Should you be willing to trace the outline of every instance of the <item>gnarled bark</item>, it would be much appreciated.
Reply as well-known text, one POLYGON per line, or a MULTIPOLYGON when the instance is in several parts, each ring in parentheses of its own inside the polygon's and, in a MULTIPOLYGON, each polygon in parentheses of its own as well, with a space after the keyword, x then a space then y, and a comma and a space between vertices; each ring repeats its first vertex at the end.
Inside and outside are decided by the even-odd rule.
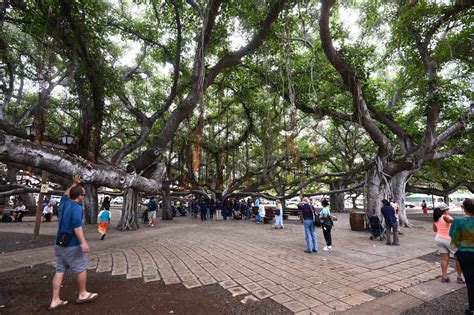
POLYGON ((413 227, 413 224, 410 223, 407 217, 405 203, 406 184, 413 171, 403 171, 392 176, 391 186, 392 188, 393 199, 399 206, 399 222, 400 226, 413 227))
POLYGON ((376 215, 380 214, 381 204, 382 206, 381 199, 385 198, 384 191, 385 185, 380 172, 378 172, 376 167, 374 167, 367 172, 366 189, 366 207, 365 211, 370 215, 376 215))
POLYGON ((121 218, 117 227, 117 229, 122 231, 129 230, 137 230, 139 227, 138 221, 139 221, 138 213, 139 205, 139 194, 137 190, 131 188, 127 188, 124 193, 124 198, 121 218))
POLYGON ((85 215, 85 222, 88 224, 93 224, 97 223, 98 208, 99 206, 98 204, 97 187, 91 184, 85 184, 83 186, 85 190, 85 194, 83 202, 83 204, 85 215))
POLYGON ((39 145, 13 137, 0 135, 0 162, 10 162, 42 169, 62 177, 71 177, 76 174, 80 174, 84 183, 93 183, 97 186, 103 186, 113 188, 132 188, 150 194, 155 194, 159 192, 161 188, 161 180, 165 171, 164 165, 160 163, 150 179, 138 175, 134 173, 129 173, 116 167, 105 166, 83 162, 61 152, 39 145))
POLYGON ((173 218, 173 214, 171 208, 171 195, 170 191, 169 186, 167 183, 163 183, 162 194, 163 199, 162 202, 162 219, 165 220, 172 220, 173 218))
MULTIPOLYGON (((330 194, 330 203, 331 211, 334 212, 346 212, 345 210, 344 197, 344 192, 340 192, 338 193, 334 193, 330 194)), ((342 180, 337 180, 330 183, 330 190, 333 191, 339 190, 345 188, 342 180)))

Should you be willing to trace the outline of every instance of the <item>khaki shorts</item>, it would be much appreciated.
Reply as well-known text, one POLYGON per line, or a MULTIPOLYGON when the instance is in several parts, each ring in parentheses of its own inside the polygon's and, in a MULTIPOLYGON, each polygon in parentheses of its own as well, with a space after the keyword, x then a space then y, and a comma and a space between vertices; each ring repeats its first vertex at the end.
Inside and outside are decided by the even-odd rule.
POLYGON ((149 211, 148 214, 148 218, 149 220, 154 219, 156 219, 157 215, 157 211, 149 211))
POLYGON ((83 253, 81 246, 63 247, 55 245, 54 250, 56 258, 56 272, 60 273, 64 272, 68 269, 70 269, 75 273, 79 273, 85 271, 87 268, 88 258, 87 253, 83 253))

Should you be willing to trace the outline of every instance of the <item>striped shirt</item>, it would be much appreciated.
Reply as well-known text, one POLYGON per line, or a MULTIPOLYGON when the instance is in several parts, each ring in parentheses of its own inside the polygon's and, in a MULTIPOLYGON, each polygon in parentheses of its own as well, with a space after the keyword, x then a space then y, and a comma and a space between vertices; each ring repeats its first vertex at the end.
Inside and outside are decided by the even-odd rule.
POLYGON ((474 252, 474 217, 458 217, 460 218, 455 218, 452 222, 449 234, 451 237, 451 245, 457 247, 459 251, 463 251, 474 252))

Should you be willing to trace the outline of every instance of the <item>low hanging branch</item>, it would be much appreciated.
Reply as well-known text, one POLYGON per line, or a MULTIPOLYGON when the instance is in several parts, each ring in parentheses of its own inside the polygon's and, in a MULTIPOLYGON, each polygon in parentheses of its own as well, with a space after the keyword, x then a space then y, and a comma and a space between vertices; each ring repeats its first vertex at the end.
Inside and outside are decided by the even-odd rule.
MULTIPOLYGON (((241 196, 261 197, 270 200, 282 200, 291 199, 297 195, 291 194, 285 196, 273 195, 262 192, 236 192, 229 195, 228 198, 232 197, 241 196)), ((308 193, 303 194, 304 197, 308 197, 320 195, 328 195, 345 192, 351 191, 359 189, 364 186, 365 182, 361 182, 354 186, 349 188, 322 192, 308 193)))
MULTIPOLYGON (((27 193, 39 193, 41 189, 37 188, 23 187, 25 188, 19 188, 7 191, 1 192, 0 193, 0 197, 4 197, 9 196, 22 194, 27 193)), ((62 190, 51 190, 44 194, 49 195, 61 195, 65 192, 62 190)))
POLYGON ((447 196, 452 193, 456 191, 462 186, 467 187, 468 189, 474 185, 474 183, 473 183, 466 181, 459 181, 442 190, 434 188, 425 187, 421 187, 409 185, 407 185, 406 190, 408 192, 426 194, 432 194, 440 196, 447 196))
POLYGON ((104 186, 112 188, 131 188, 151 194, 155 194, 161 189, 162 181, 165 171, 165 166, 160 163, 151 179, 146 178, 133 173, 128 173, 124 170, 115 167, 99 165, 81 161, 55 150, 10 136, 0 135, 0 162, 9 163, 16 163, 25 166, 36 167, 59 176, 68 177, 77 174, 81 175, 84 183, 92 183, 98 186, 104 186))

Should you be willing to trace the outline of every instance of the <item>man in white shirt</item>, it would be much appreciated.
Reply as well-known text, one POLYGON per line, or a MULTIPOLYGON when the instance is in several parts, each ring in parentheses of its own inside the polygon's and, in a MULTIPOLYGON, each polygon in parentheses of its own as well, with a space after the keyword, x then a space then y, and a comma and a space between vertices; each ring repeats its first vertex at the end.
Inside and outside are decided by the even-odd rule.
POLYGON ((53 206, 50 201, 44 208, 42 213, 44 217, 45 222, 51 222, 51 220, 53 212, 53 206))
POLYGON ((26 207, 23 203, 23 202, 20 201, 13 211, 14 221, 17 222, 22 222, 23 217, 26 212, 27 212, 26 207))

